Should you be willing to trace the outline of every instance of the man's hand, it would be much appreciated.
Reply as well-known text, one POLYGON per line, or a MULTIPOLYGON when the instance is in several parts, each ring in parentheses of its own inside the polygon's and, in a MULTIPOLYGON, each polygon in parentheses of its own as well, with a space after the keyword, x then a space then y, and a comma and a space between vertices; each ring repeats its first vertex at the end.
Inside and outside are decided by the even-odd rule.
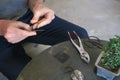
POLYGON ((43 5, 42 2, 39 2, 43 0, 29 0, 29 5, 33 13, 33 18, 31 20, 31 24, 35 24, 33 25, 33 29, 34 29, 44 26, 48 24, 55 18, 54 13, 54 11, 43 5))
POLYGON ((36 32, 32 31, 31 30, 30 26, 27 24, 23 23, 19 21, 5 20, 0 20, 0 35, 4 36, 8 41, 8 42, 13 43, 17 43, 30 36, 36 35, 36 32))

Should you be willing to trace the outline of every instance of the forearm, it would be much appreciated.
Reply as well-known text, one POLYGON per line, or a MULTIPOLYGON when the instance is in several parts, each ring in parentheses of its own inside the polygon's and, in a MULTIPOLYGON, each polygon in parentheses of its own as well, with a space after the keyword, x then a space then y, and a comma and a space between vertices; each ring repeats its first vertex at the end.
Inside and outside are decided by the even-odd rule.
POLYGON ((31 10, 33 10, 33 9, 35 6, 43 4, 44 0, 28 0, 28 5, 31 10))
POLYGON ((2 26, 3 20, 0 20, 0 37, 2 34, 2 26))

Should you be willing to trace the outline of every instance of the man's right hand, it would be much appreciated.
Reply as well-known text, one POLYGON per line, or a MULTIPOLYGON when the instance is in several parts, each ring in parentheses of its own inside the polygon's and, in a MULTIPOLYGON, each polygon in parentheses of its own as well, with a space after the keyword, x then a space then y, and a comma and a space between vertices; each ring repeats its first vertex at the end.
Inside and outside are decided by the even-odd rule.
POLYGON ((29 25, 19 21, 7 20, 0 20, 0 35, 5 37, 6 38, 8 42, 13 43, 17 43, 21 41, 30 36, 32 36, 36 35, 36 32, 35 31, 31 31, 32 29, 29 25))

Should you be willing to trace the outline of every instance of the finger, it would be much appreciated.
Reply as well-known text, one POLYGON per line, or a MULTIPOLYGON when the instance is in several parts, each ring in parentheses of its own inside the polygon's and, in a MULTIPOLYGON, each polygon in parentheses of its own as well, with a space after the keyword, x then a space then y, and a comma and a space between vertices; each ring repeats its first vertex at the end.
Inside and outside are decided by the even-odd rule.
POLYGON ((54 18, 54 14, 50 12, 48 13, 47 13, 43 19, 38 22, 37 28, 44 26, 50 23, 51 23, 51 22, 54 18))
POLYGON ((30 31, 32 32, 28 32, 28 36, 35 36, 37 33, 34 31, 30 31))
POLYGON ((52 21, 55 17, 54 13, 55 12, 51 11, 47 13, 45 17, 47 18, 45 19, 51 19, 52 21))
POLYGON ((34 15, 30 22, 33 24, 39 21, 40 16, 41 16, 40 12, 36 12, 35 14, 34 12, 34 15))
POLYGON ((32 29, 29 25, 22 22, 18 22, 17 25, 19 28, 30 31, 32 29))
POLYGON ((25 37, 31 36, 35 36, 37 33, 34 31, 23 31, 23 35, 27 36, 25 37))
POLYGON ((33 25, 32 28, 33 30, 37 28, 38 23, 37 23, 33 25))

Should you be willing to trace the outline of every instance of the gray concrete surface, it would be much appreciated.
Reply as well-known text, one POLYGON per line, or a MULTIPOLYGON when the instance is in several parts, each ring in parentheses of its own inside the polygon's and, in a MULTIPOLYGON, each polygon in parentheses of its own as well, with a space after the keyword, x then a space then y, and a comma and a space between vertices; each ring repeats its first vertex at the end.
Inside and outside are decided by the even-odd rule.
POLYGON ((0 80, 8 80, 6 76, 4 76, 0 71, 0 80))
POLYGON ((49 7, 53 9, 55 11, 56 15, 57 15, 69 21, 79 25, 85 28, 88 32, 90 36, 93 35, 91 36, 96 36, 100 38, 100 39, 107 40, 110 38, 114 37, 114 35, 120 35, 120 31, 119 33, 120 27, 120 0, 46 0, 45 4, 49 7))

